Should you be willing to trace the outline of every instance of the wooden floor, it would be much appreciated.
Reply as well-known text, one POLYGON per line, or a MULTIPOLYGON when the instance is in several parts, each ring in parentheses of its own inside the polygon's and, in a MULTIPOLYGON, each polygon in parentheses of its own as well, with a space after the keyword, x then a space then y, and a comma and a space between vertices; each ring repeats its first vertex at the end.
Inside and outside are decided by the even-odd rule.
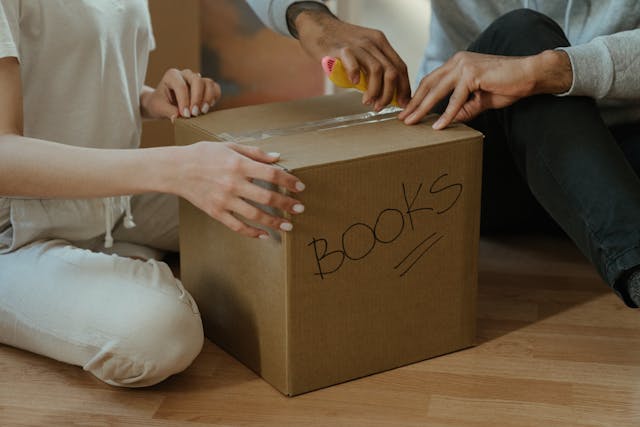
POLYGON ((519 238, 508 240, 484 240, 481 245, 477 347, 297 397, 287 399, 210 342, 190 369, 158 386, 142 390, 120 390, 100 383, 82 370, 0 345, 0 425, 165 426, 230 426, 493 426, 640 426, 640 312, 625 308, 601 281, 577 251, 565 240, 519 238))

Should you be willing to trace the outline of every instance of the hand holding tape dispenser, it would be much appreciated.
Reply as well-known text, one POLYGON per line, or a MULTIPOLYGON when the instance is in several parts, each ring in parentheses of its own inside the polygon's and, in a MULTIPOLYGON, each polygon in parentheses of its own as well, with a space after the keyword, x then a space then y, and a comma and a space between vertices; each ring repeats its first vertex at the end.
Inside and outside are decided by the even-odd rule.
MULTIPOLYGON (((336 86, 344 88, 354 88, 362 92, 366 91, 368 86, 367 77, 365 73, 360 69, 360 77, 358 83, 354 84, 350 79, 339 58, 335 58, 326 56, 322 60, 322 66, 325 73, 328 77, 336 86)), ((391 104, 394 106, 399 106, 396 98, 396 94, 395 92, 391 104)))

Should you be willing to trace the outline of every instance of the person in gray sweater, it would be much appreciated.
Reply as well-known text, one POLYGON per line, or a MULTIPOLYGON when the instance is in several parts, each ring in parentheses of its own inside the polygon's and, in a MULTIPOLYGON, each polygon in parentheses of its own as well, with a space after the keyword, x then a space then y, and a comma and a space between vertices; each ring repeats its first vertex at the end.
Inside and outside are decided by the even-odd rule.
POLYGON ((640 2, 628 0, 577 1, 535 0, 431 0, 431 37, 423 61, 421 82, 410 100, 407 68, 381 33, 340 21, 319 1, 299 2, 290 0, 248 1, 264 22, 276 31, 299 38, 303 47, 318 60, 325 55, 341 57, 353 79, 363 68, 371 84, 362 101, 380 109, 389 102, 395 90, 404 109, 398 117, 407 124, 419 123, 430 111, 443 113, 433 126, 440 130, 455 121, 462 121, 485 133, 481 229, 484 234, 521 231, 565 232, 586 255, 618 296, 631 308, 640 305, 640 2))

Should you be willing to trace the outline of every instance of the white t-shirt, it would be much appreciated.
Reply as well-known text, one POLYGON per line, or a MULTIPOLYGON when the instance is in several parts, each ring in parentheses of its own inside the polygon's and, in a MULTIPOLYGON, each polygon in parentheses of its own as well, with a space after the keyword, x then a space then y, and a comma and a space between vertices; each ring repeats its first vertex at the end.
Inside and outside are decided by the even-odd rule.
MULTIPOLYGON (((0 0, 0 57, 17 57, 20 63, 24 112, 24 135, 70 145, 100 148, 138 148, 141 129, 139 97, 144 83, 149 53, 155 46, 152 32, 147 0, 0 0)), ((0 255, 37 239, 61 238, 71 241, 84 241, 104 234, 122 214, 124 209, 114 198, 75 200, 45 199, 9 199, 0 197, 0 255)))
POLYGON ((154 45, 147 0, 0 0, 0 57, 17 57, 20 63, 24 106, 24 135, 77 146, 104 148, 132 148, 138 146, 141 130, 139 107, 139 95, 144 83, 149 54, 154 45))

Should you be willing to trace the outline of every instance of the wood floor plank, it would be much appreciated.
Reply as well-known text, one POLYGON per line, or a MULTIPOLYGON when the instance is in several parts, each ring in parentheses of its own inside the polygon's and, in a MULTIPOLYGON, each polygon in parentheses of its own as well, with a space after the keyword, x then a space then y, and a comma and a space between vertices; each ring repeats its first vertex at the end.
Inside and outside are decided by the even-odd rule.
POLYGON ((80 369, 0 344, 0 426, 262 426, 402 426, 459 427, 597 426, 640 427, 640 312, 628 309, 613 295, 578 251, 564 239, 534 238, 482 240, 478 297, 478 322, 477 345, 472 348, 293 398, 286 398, 225 352, 207 341, 200 356, 186 372, 148 389, 124 390, 105 385, 80 369))

